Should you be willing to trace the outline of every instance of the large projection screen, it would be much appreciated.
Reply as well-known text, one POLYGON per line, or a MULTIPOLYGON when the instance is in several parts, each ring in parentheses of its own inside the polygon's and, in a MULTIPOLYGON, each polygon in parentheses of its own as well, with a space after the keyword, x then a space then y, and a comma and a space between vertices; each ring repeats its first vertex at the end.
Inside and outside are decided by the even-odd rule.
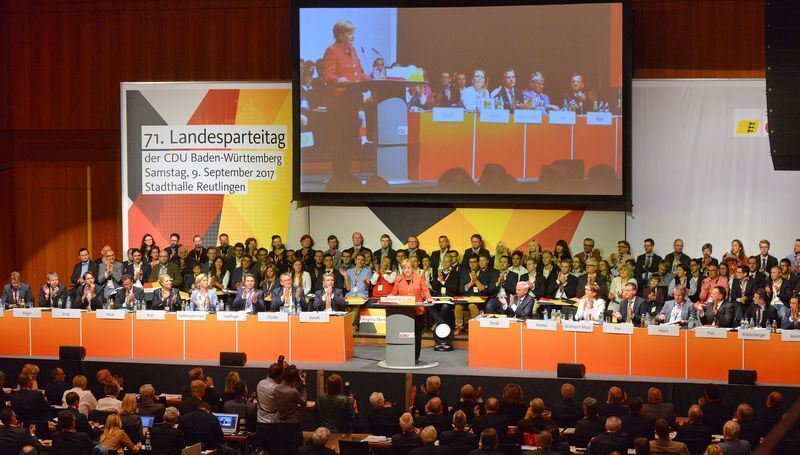
POLYGON ((530 4, 414 3, 363 2, 347 6, 326 2, 303 0, 295 3, 294 68, 296 157, 294 195, 301 199, 485 201, 625 200, 629 160, 628 99, 630 77, 625 18, 628 5, 624 2, 530 4))

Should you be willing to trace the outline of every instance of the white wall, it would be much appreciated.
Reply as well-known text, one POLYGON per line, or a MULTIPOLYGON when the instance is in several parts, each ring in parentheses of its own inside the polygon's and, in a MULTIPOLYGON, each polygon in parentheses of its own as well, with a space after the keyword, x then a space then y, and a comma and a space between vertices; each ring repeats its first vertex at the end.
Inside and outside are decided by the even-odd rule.
POLYGON ((750 255, 758 251, 758 240, 765 238, 772 241, 772 253, 781 258, 790 253, 795 239, 800 237, 796 222, 797 199, 800 194, 800 172, 773 171, 767 138, 734 138, 733 109, 766 107, 764 80, 668 80, 634 81, 632 98, 633 118, 632 186, 633 208, 627 219, 627 237, 636 252, 641 253, 643 238, 653 237, 658 252, 669 252, 675 237, 683 237, 687 254, 698 257, 702 243, 711 242, 714 246, 714 256, 719 257, 730 249, 731 239, 739 238, 750 255))
POLYGON ((300 58, 307 60, 316 60, 322 58, 326 49, 334 42, 332 31, 334 24, 340 20, 349 19, 356 27, 354 44, 361 60, 365 71, 370 72, 372 62, 377 56, 370 48, 375 48, 388 60, 384 64, 389 65, 396 60, 396 39, 397 21, 395 8, 302 8, 300 12, 300 58), (363 46, 366 57, 360 52, 363 46))

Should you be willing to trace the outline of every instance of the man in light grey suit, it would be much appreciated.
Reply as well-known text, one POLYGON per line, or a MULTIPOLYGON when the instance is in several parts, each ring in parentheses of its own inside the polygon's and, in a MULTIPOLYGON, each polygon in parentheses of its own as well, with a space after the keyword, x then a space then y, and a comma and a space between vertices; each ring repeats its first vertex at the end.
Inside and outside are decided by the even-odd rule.
POLYGON ((683 285, 676 285, 674 289, 674 300, 667 301, 661 311, 655 318, 662 323, 669 323, 685 325, 690 318, 697 318, 697 310, 693 305, 686 297, 686 287, 683 285))
POLYGON ((107 248, 98 269, 97 283, 103 287, 104 296, 107 301, 111 293, 121 286, 121 281, 123 273, 123 264, 115 260, 115 254, 113 250, 107 248))

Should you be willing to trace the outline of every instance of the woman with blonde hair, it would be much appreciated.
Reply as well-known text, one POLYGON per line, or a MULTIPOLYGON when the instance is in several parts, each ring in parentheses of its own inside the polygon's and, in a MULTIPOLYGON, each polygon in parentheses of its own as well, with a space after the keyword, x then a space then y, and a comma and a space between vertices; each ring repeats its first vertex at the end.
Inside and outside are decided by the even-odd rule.
POLYGON ((528 243, 528 248, 527 253, 524 259, 532 258, 539 264, 542 250, 540 245, 536 239, 531 239, 528 243))
POLYGON ((129 393, 124 396, 120 409, 120 413, 121 427, 128 436, 133 444, 139 443, 141 441, 143 434, 141 417, 137 413, 137 403, 136 394, 129 393))
POLYGON ((240 381, 240 374, 236 371, 230 371, 226 376, 225 383, 225 387, 222 396, 222 402, 224 403, 237 397, 234 387, 236 383, 240 381))
POLYGON ((192 293, 190 299, 190 311, 202 311, 215 312, 217 307, 217 296, 214 290, 209 289, 209 283, 208 276, 202 273, 195 278, 195 289, 192 293))
POLYGON ((100 436, 99 443, 106 448, 109 453, 116 453, 121 454, 126 449, 137 454, 141 448, 141 443, 135 444, 133 443, 126 432, 122 428, 121 419, 118 413, 112 413, 107 417, 102 435, 100 436))
POLYGON ((37 380, 40 370, 38 366, 34 364, 25 364, 22 369, 21 374, 24 374, 30 377, 31 383, 30 390, 38 390, 38 384, 37 380))
POLYGON ((495 253, 493 261, 494 264, 493 269, 500 269, 500 258, 504 256, 508 256, 510 261, 510 253, 508 248, 504 241, 500 240, 502 241, 498 241, 495 249, 495 253))

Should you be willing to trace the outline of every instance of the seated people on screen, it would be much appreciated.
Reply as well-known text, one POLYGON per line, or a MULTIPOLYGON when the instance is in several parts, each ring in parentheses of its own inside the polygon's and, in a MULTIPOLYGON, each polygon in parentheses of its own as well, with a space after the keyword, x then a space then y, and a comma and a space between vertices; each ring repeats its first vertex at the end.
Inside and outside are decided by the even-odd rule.
POLYGON ((280 287, 272 290, 270 312, 278 312, 285 309, 288 312, 293 311, 295 307, 299 307, 301 311, 305 311, 306 307, 306 301, 305 296, 301 287, 293 286, 290 273, 286 272, 280 275, 280 287))
POLYGON ((59 275, 55 272, 51 272, 47 274, 47 282, 42 286, 38 302, 40 307, 64 308, 68 301, 67 288, 59 282, 59 275))
POLYGON ((462 106, 468 111, 474 112, 487 107, 491 100, 490 94, 487 88, 487 78, 485 70, 479 68, 473 72, 472 81, 472 85, 463 89, 461 93, 462 106))
POLYGON ((565 108, 576 111, 579 114, 583 114, 590 106, 586 106, 587 101, 587 97, 583 75, 574 72, 570 77, 569 88, 564 95, 562 109, 565 108))
POLYGON ((322 74, 324 79, 329 85, 333 86, 337 83, 359 82, 371 78, 364 71, 359 57, 354 45, 356 27, 350 20, 340 20, 333 26, 333 32, 335 43, 330 45, 326 50, 323 57, 323 63, 322 74))
POLYGON ((4 286, 2 296, 0 296, 6 308, 29 307, 35 307, 35 302, 30 286, 26 283, 22 282, 21 274, 15 270, 10 276, 10 283, 4 286))
POLYGON ((133 286, 133 280, 130 275, 124 274, 121 279, 122 287, 116 291, 116 295, 114 297, 114 309, 121 309, 134 310, 139 306, 140 302, 144 302, 145 298, 144 292, 141 288, 133 286))
POLYGON ((415 84, 406 86, 405 98, 408 109, 412 112, 419 112, 431 109, 434 105, 434 100, 430 88, 424 84, 415 84))
POLYGON ((516 76, 514 68, 507 68, 503 73, 501 81, 501 85, 491 92, 491 96, 494 101, 494 107, 509 110, 513 112, 515 108, 523 107, 523 98, 522 91, 516 85, 516 76))
POLYGON ((150 282, 158 282, 160 276, 165 275, 169 275, 173 280, 172 284, 179 289, 183 283, 183 276, 179 274, 179 269, 177 265, 169 260, 169 254, 166 250, 162 250, 159 254, 159 261, 155 268, 152 271, 150 277, 150 282))
POLYGON ((124 265, 123 273, 132 276, 134 283, 137 287, 142 287, 143 284, 149 281, 151 270, 150 264, 144 261, 144 257, 140 249, 134 248, 131 253, 132 259, 132 263, 124 265))
POLYGON ((385 63, 382 57, 378 57, 373 61, 372 68, 371 76, 373 80, 386 80, 386 74, 385 63))
POLYGON ((372 297, 378 299, 385 296, 390 295, 397 277, 397 272, 392 269, 392 258, 387 255, 382 257, 380 263, 374 270, 370 279, 370 283, 372 292, 372 297))
POLYGON ((342 289, 335 287, 334 273, 325 273, 322 277, 322 288, 315 292, 313 302, 310 309, 312 311, 347 311, 347 304, 342 289))
POLYGON ((195 290, 191 293, 189 306, 186 310, 191 311, 217 312, 218 300, 217 295, 215 291, 209 287, 209 281, 207 275, 201 274, 195 278, 195 290))
POLYGON ((232 305, 232 311, 244 311, 249 314, 266 311, 262 291, 256 287, 256 278, 251 274, 246 274, 244 281, 244 285, 237 293, 232 305))
POLYGON ((601 322, 604 320, 605 302, 602 298, 599 298, 600 290, 600 286, 596 283, 586 285, 584 296, 579 300, 577 310, 575 314, 575 319, 597 322, 601 322))
POLYGON ((544 92, 545 78, 541 72, 535 72, 530 75, 529 88, 522 92, 523 103, 526 109, 530 109, 539 110, 545 112, 548 110, 557 109, 558 107, 551 104, 549 96, 544 92))
POLYGON ((178 311, 181 309, 181 298, 178 289, 174 288, 172 282, 172 278, 168 275, 160 275, 158 283, 162 286, 154 291, 151 309, 155 310, 178 311))
POLYGON ((459 106, 461 98, 461 91, 453 85, 453 81, 449 72, 441 72, 439 79, 439 85, 433 93, 433 105, 437 107, 452 107, 459 106))

